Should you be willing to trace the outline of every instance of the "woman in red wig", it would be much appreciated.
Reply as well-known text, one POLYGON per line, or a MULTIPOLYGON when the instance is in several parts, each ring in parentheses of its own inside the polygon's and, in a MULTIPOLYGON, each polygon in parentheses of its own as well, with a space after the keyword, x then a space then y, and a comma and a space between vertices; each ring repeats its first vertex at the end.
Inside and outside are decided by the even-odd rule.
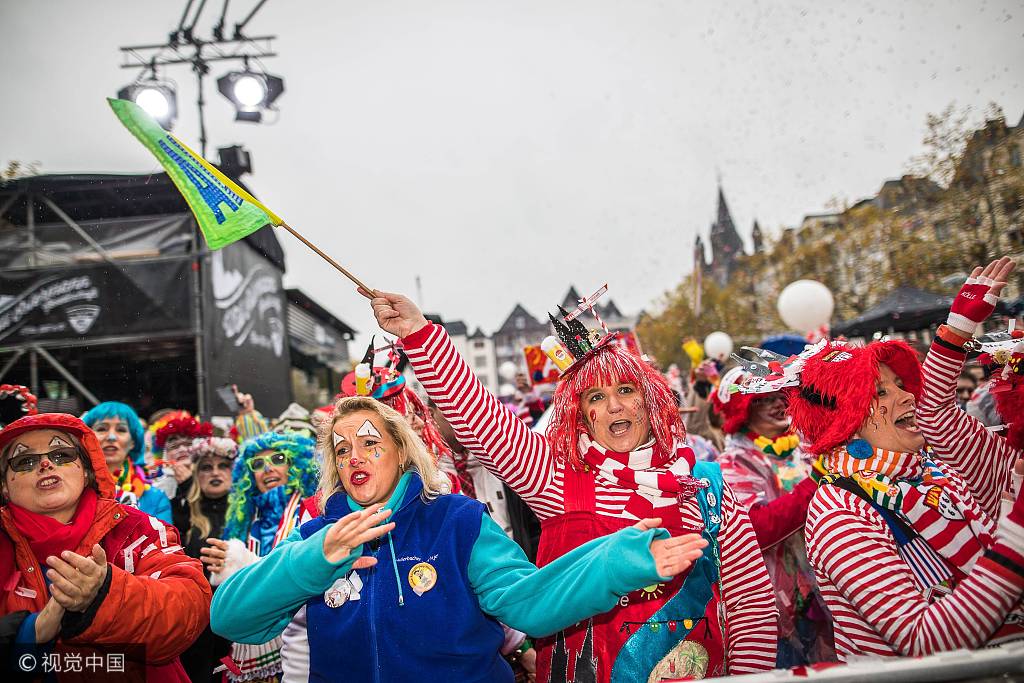
POLYGON ((609 335, 597 342, 577 320, 554 324, 576 361, 563 374, 551 406, 551 420, 545 436, 531 431, 484 389, 440 325, 429 323, 412 301, 402 295, 364 291, 383 330, 399 337, 423 388, 451 424, 460 442, 523 498, 543 523, 537 564, 544 565, 594 538, 632 525, 642 518, 655 518, 674 535, 700 532, 710 541, 705 554, 684 576, 625 595, 614 609, 538 643, 538 680, 594 682, 698 678, 771 669, 775 662, 776 620, 773 591, 748 518, 712 463, 696 463, 692 451, 682 442, 685 435, 673 394, 663 376, 609 335))
POLYGON ((790 400, 790 412, 810 451, 822 455, 828 472, 809 507, 806 531, 807 549, 823 596, 833 615, 837 653, 842 661, 854 655, 915 656, 966 647, 973 648, 1024 636, 1020 602, 1024 586, 1024 498, 1018 497, 1000 521, 986 501, 998 499, 1009 470, 1000 482, 979 487, 950 465, 931 456, 915 413, 924 391, 920 362, 912 349, 902 341, 878 341, 860 349, 832 342, 806 361, 790 400))

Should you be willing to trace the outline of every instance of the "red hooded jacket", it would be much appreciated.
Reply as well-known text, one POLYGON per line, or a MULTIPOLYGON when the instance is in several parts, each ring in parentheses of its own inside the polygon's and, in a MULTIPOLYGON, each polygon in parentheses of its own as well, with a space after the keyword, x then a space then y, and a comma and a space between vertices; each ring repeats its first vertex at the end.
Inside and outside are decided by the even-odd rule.
MULTIPOLYGON (((19 419, 0 431, 0 450, 20 434, 37 429, 58 429, 76 437, 89 457, 95 475, 99 498, 92 526, 75 552, 88 557, 94 544, 99 543, 107 555, 110 574, 92 607, 78 618, 69 638, 67 617, 55 650, 73 646, 76 652, 89 650, 90 646, 143 645, 145 650, 145 662, 131 660, 132 653, 126 653, 125 670, 126 679, 166 682, 189 681, 177 658, 208 625, 211 590, 199 561, 184 555, 176 529, 136 509, 118 504, 114 498, 115 486, 94 433, 74 416, 62 414, 40 414, 19 419)), ((5 505, 0 508, 0 604, 4 614, 22 610, 39 613, 49 598, 43 572, 27 542, 15 528, 9 508, 5 505)), ((79 674, 59 673, 60 681, 89 677, 89 672, 79 674)))

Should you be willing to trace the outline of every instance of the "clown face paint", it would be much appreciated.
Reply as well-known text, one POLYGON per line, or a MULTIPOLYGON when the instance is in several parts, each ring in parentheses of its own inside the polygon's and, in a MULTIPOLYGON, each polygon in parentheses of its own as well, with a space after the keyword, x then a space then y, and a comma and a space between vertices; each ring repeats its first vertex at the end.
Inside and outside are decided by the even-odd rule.
MULTIPOLYGON (((77 507, 78 501, 86 485, 86 472, 81 458, 57 467, 45 457, 34 470, 16 473, 8 465, 4 482, 5 492, 11 502, 32 512, 46 515, 65 523, 70 521, 77 507)), ((51 429, 38 429, 20 435, 12 447, 8 458, 36 453, 43 454, 58 448, 75 448, 78 444, 66 433, 51 429)))
POLYGON ((372 436, 380 440, 381 435, 370 420, 366 420, 356 433, 357 436, 372 436))
POLYGON ((388 500, 396 487, 400 475, 399 466, 401 456, 385 425, 384 420, 372 411, 358 411, 338 419, 334 426, 335 457, 342 486, 350 497, 363 507, 388 500))
POLYGON ((873 447, 899 452, 916 452, 925 445, 925 440, 916 423, 915 400, 912 394, 904 390, 902 380, 886 364, 880 364, 879 375, 876 385, 876 396, 872 403, 873 412, 865 421, 857 435, 868 442, 873 447))
POLYGON ((638 387, 630 381, 603 386, 594 386, 582 393, 580 406, 587 416, 587 427, 593 439, 605 448, 617 452, 630 452, 650 440, 651 432, 646 407, 638 387))
POLYGON ((134 446, 127 423, 116 417, 110 417, 90 425, 100 442, 108 469, 113 474, 119 472, 128 457, 129 453, 134 446))

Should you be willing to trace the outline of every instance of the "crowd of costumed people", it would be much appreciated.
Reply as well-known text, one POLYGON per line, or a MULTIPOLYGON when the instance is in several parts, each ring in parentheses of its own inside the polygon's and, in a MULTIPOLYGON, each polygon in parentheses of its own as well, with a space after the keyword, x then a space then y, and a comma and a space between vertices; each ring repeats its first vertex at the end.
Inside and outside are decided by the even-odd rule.
POLYGON ((792 668, 837 666, 863 655, 904 658, 1024 640, 1024 334, 1013 327, 981 335, 1015 266, 1007 257, 972 271, 926 349, 889 337, 859 344, 823 336, 789 356, 758 348, 729 360, 695 360, 688 374, 663 370, 597 319, 590 328, 581 321, 588 304, 550 316, 554 334, 540 344, 559 376, 552 392, 540 393, 524 376, 511 403, 488 392, 441 325, 429 321, 406 295, 361 289, 380 328, 396 340, 376 349, 374 339, 329 404, 310 411, 294 403, 275 419, 262 415, 251 396, 236 390, 238 413, 219 425, 177 408, 142 417, 126 402, 102 402, 80 416, 41 412, 27 387, 1 384, 0 641, 21 665, 21 674, 51 681, 81 677, 76 670, 45 669, 54 656, 123 651, 125 677, 156 681, 537 681, 552 683, 674 682, 792 668))

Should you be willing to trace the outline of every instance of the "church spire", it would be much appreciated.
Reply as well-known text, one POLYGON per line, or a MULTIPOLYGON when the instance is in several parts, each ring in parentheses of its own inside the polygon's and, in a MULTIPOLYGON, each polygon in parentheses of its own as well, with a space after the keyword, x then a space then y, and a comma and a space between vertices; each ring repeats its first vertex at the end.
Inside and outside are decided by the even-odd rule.
POLYGON ((764 250, 764 236, 758 221, 755 219, 751 235, 753 244, 753 250, 755 254, 762 253, 764 250))
POLYGON ((736 265, 736 259, 744 254, 743 243, 736 229, 721 186, 718 187, 718 203, 716 220, 711 227, 710 238, 712 253, 712 263, 711 268, 713 276, 720 286, 724 286, 731 275, 736 265))

